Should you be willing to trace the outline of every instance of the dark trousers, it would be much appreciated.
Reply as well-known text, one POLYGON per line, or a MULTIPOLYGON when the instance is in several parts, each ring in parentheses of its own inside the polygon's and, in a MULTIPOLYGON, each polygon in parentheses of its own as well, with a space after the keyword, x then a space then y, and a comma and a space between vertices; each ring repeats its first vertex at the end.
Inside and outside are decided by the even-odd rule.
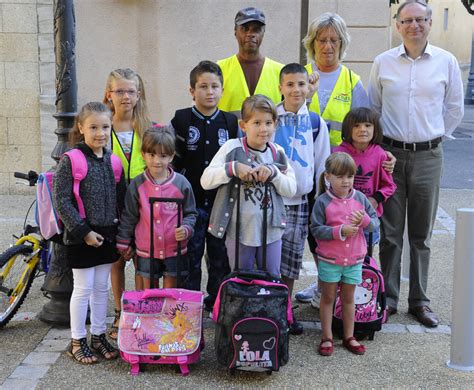
POLYGON ((201 291, 201 260, 204 254, 205 246, 206 248, 206 262, 208 273, 207 293, 214 299, 217 295, 220 284, 225 275, 230 274, 229 262, 224 239, 217 238, 207 232, 209 221, 210 211, 201 208, 197 208, 198 213, 193 236, 188 243, 188 251, 190 274, 188 279, 187 288, 192 290, 201 291))
POLYGON ((381 220, 380 262, 385 281, 385 286, 387 298, 387 305, 396 308, 399 300, 401 263, 401 259, 406 213, 408 218, 408 233, 410 248, 410 270, 408 303, 410 308, 429 304, 430 300, 427 295, 428 276, 431 247, 431 238, 436 216, 439 197, 440 183, 443 161, 443 151, 441 145, 435 149, 424 151, 407 151, 396 148, 386 147, 397 159, 393 175, 397 188, 395 194, 386 202, 381 220))

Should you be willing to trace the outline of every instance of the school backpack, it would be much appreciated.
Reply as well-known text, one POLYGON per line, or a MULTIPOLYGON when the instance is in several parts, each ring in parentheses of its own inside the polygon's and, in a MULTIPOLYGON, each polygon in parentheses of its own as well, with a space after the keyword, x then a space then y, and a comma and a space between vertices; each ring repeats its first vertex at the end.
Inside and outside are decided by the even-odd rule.
MULTIPOLYGON (((218 363, 228 368, 232 375, 237 370, 272 373, 288 362, 289 358, 289 327, 293 320, 290 294, 287 286, 266 271, 267 207, 263 206, 262 242, 263 262, 262 270, 252 270, 248 271, 239 269, 239 245, 235 246, 236 262, 234 271, 221 283, 213 310, 212 319, 216 323, 215 338, 215 347, 218 363)), ((238 191, 236 209, 237 214, 236 223, 236 243, 239 243, 240 221, 240 190, 241 184, 239 179, 237 183, 238 191)), ((265 184, 265 190, 263 199, 267 198, 268 184, 265 184)))
MULTIPOLYGON (((58 241, 62 240, 63 225, 53 205, 52 196, 52 189, 54 177, 54 172, 48 171, 39 174, 36 192, 36 214, 35 216, 36 222, 40 229, 41 235, 46 239, 50 239, 54 241, 58 241)), ((86 158, 81 150, 77 149, 73 149, 63 154, 68 156, 71 162, 72 175, 74 180, 73 185, 73 192, 77 204, 80 217, 85 220, 85 212, 84 205, 79 192, 81 181, 87 176, 88 168, 86 158)), ((113 154, 111 156, 111 162, 116 183, 120 181, 123 168, 119 158, 113 154)))
MULTIPOLYGON (((199 362, 201 351, 204 347, 204 339, 202 326, 203 292, 177 288, 155 288, 142 291, 126 291, 122 294, 121 305, 121 313, 117 341, 122 359, 131 365, 130 374, 134 376, 138 375, 141 363, 152 364, 177 364, 183 376, 189 375, 188 365, 199 362)), ((150 197, 150 221, 154 220, 155 213, 160 213, 161 207, 169 207, 173 203, 177 203, 177 226, 181 226, 182 199, 168 198, 156 198, 150 197)), ((183 261, 180 242, 177 242, 177 286, 182 286, 181 273, 181 268, 183 261)), ((149 280, 155 280, 155 262, 162 260, 151 258, 149 280)), ((154 240, 150 240, 150 254, 154 254, 154 240)), ((155 237, 153 228, 154 224, 150 223, 150 236, 155 237)))
MULTIPOLYGON (((354 335, 359 340, 366 338, 373 341, 375 332, 382 330, 382 324, 386 322, 386 298, 383 275, 378 265, 375 260, 371 255, 371 245, 369 245, 369 252, 365 258, 362 267, 362 282, 356 286, 354 297, 355 304, 354 335)), ((340 295, 339 286, 334 307, 333 322, 332 321, 333 332, 340 336, 343 334, 342 317, 342 303, 340 295)))

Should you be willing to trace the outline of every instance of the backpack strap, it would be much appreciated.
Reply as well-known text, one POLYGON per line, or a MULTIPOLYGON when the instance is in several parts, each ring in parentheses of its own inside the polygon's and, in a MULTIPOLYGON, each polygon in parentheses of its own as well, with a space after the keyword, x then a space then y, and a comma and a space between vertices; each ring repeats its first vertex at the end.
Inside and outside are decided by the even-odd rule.
POLYGON ((73 183, 73 193, 77 203, 78 207, 79 214, 82 219, 85 219, 85 211, 83 202, 80 196, 80 182, 87 176, 88 168, 86 159, 82 151, 78 149, 73 149, 65 153, 69 158, 71 162, 72 174, 74 182, 73 183))
MULTIPOLYGON (((111 163, 114 174, 115 182, 118 183, 119 183, 122 175, 123 169, 123 167, 120 158, 114 154, 111 154, 111 163)), ((87 169, 86 172, 87 174, 87 169)))
POLYGON ((277 159, 277 151, 275 146, 272 142, 268 142, 267 144, 270 149, 272 153, 273 160, 276 161, 277 159))
POLYGON ((313 144, 319 134, 320 128, 320 116, 314 112, 310 111, 309 110, 309 114, 313 133, 313 144))

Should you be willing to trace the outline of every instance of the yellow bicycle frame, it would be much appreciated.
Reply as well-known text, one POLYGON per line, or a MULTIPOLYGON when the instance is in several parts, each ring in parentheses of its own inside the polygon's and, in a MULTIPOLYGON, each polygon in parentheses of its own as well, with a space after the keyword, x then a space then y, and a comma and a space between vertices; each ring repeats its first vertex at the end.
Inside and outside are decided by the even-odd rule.
MULTIPOLYGON (((27 242, 31 243, 33 246, 33 250, 29 257, 25 259, 27 265, 19 281, 13 290, 10 296, 9 303, 11 304, 17 297, 19 292, 23 291, 29 279, 31 274, 34 270, 40 259, 41 248, 40 245, 40 240, 33 235, 27 235, 23 236, 16 241, 14 246, 18 246, 27 242)), ((9 273, 12 267, 13 267, 14 261, 10 260, 6 265, 4 269, 0 273, 0 280, 4 280, 9 273)))

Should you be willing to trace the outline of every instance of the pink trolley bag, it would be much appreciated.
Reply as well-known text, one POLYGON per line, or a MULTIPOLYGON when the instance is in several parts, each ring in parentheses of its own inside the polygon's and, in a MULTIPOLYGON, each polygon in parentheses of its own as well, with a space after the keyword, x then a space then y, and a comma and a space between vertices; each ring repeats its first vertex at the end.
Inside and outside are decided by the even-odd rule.
MULTIPOLYGON (((362 267, 362 282, 356 286, 354 299, 355 303, 354 337, 360 340, 367 338, 373 341, 375 332, 382 330, 382 324, 386 322, 386 299, 383 275, 376 261, 372 256, 372 232, 369 237, 368 253, 365 258, 362 267)), ((342 303, 338 289, 337 296, 334 308, 333 320, 332 325, 334 333, 341 337, 343 333, 342 316, 342 303)))
MULTIPOLYGON (((283 284, 266 271, 266 249, 267 210, 264 204, 263 240, 263 270, 247 271, 239 270, 239 262, 240 198, 240 180, 236 209, 237 215, 236 259, 235 270, 221 283, 212 315, 213 320, 216 324, 215 339, 215 346, 218 362, 229 369, 232 375, 238 370, 265 372, 271 374, 289 361, 289 326, 293 320, 291 308, 291 302, 287 286, 283 284)), ((267 197, 267 185, 265 185, 265 197, 267 197)))
MULTIPOLYGON (((162 289, 148 289, 144 291, 127 291, 122 294, 121 315, 118 334, 118 345, 122 359, 131 364, 130 374, 135 376, 140 372, 140 363, 155 364, 173 364, 178 366, 183 376, 189 375, 188 365, 200 361, 200 353, 204 346, 202 326, 203 293, 199 291, 193 291, 180 288, 166 288, 162 289)), ((169 198, 150 198, 150 205, 151 221, 154 221, 153 212, 159 212, 159 207, 154 207, 156 202, 160 202, 160 206, 177 203, 178 227, 181 220, 182 199, 169 198)), ((178 241, 178 252, 177 284, 181 286, 181 266, 182 260, 180 243, 178 241)), ((151 259, 150 280, 154 281, 154 262, 161 260, 151 259)), ((154 244, 152 238, 150 252, 152 257, 154 252, 154 244)), ((151 237, 154 237, 153 228, 153 223, 150 223, 151 237)))

